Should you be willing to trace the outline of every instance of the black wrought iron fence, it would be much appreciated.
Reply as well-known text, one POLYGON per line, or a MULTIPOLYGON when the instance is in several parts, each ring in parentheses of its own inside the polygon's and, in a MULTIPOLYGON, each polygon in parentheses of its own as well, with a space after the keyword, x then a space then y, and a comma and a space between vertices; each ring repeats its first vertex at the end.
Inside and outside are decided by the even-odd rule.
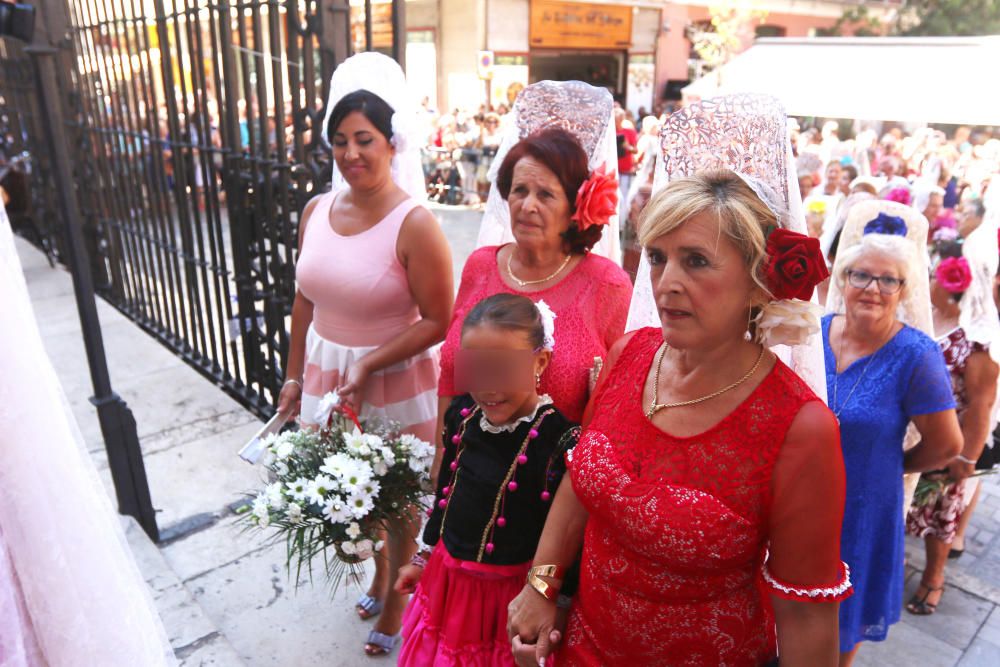
MULTIPOLYGON (((77 193, 91 243, 90 254, 99 294, 246 406, 265 417, 281 384, 293 293, 298 217, 306 202, 329 182, 329 153, 323 146, 320 127, 332 69, 357 48, 373 48, 372 2, 352 3, 347 0, 78 0, 42 0, 66 12, 64 92, 74 151, 77 193)), ((52 185, 45 176, 42 134, 31 126, 33 101, 27 60, 0 45, 0 128, 4 151, 28 150, 35 158, 32 191, 40 205, 30 212, 31 239, 54 253, 59 232, 51 209, 52 185)), ((393 0, 393 22, 396 31, 402 22, 403 0, 393 0)), ((402 37, 394 33, 389 55, 398 55, 402 37)))

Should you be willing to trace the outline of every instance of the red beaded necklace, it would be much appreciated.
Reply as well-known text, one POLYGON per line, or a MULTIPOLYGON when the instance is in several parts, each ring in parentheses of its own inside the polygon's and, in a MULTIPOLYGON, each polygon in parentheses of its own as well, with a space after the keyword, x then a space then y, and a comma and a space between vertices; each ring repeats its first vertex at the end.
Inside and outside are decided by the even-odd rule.
MULTIPOLYGON (((538 428, 546 417, 556 411, 549 406, 541 412, 533 422, 499 488, 494 503, 492 514, 484 529, 476 561, 481 563, 484 554, 491 554, 494 550, 494 536, 496 528, 505 528, 508 522, 504 515, 506 495, 517 491, 518 484, 515 478, 519 466, 525 465, 528 461, 527 450, 530 442, 539 436, 538 428)), ((464 407, 460 413, 463 419, 458 432, 452 436, 451 443, 458 448, 454 458, 449 467, 451 472, 450 481, 441 491, 438 507, 444 510, 439 536, 443 536, 447 514, 460 471, 460 459, 465 450, 464 436, 468 425, 481 411, 478 406, 472 409, 464 407)), ((546 469, 543 490, 540 496, 543 502, 549 502, 551 494, 548 489, 549 475, 546 469)))

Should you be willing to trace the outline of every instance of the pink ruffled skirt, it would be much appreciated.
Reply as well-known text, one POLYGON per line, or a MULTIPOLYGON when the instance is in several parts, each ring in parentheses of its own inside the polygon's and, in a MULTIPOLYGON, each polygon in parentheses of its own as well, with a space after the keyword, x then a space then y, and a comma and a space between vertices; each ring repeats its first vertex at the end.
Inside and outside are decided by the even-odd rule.
POLYGON ((506 630, 508 605, 522 589, 530 563, 515 565, 492 565, 454 559, 440 541, 429 559, 417 588, 403 616, 402 625, 403 641, 397 665, 407 667, 481 667, 514 666, 514 662, 506 630))

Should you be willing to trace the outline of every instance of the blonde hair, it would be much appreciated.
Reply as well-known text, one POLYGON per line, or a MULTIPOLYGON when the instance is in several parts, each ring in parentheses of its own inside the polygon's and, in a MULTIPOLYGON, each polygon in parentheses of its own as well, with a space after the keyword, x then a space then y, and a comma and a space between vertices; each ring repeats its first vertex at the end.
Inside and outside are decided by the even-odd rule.
POLYGON ((906 298, 910 290, 911 267, 915 265, 916 260, 914 256, 915 248, 913 242, 902 236, 874 233, 863 235, 858 243, 846 249, 840 249, 835 263, 834 278, 839 289, 843 293, 847 280, 847 272, 852 269, 863 257, 873 254, 881 254, 891 259, 895 264, 900 278, 904 281, 900 293, 901 300, 906 298))
POLYGON ((712 213, 720 222, 720 233, 726 235, 738 248, 754 282, 769 295, 762 268, 766 260, 766 234, 768 227, 777 225, 777 217, 739 176, 728 170, 713 170, 673 181, 651 198, 641 214, 638 224, 638 238, 641 245, 646 247, 657 238, 670 233, 695 216, 704 212, 712 213))

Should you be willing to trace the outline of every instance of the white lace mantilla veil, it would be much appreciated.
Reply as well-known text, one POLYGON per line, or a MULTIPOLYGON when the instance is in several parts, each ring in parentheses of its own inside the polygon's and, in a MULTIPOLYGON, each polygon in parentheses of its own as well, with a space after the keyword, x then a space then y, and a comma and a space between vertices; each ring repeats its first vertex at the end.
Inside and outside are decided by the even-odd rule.
POLYGON ((8 326, 0 327, 0 483, 0 664, 6 666, 157 667, 177 664, 151 596, 131 554, 118 517, 100 481, 54 371, 42 345, 6 212, 0 203, 0 301, 8 326))
POLYGON ((993 296, 994 281, 1000 262, 997 242, 1000 229, 1000 183, 987 191, 983 201, 986 211, 980 226, 970 233, 963 243, 963 255, 968 261, 972 274, 972 282, 960 301, 960 324, 970 340, 987 345, 994 361, 1000 362, 1000 317, 993 296))
MULTIPOLYGON (((782 228, 805 234, 806 228, 795 170, 787 118, 781 103, 770 96, 751 94, 735 94, 706 99, 682 108, 668 117, 660 132, 661 152, 654 177, 653 193, 665 187, 668 182, 709 170, 728 169, 740 176, 776 216, 782 228)), ((804 380, 824 402, 827 395, 822 339, 816 333, 805 344, 793 346, 776 345, 769 348, 804 380)), ((643 251, 640 258, 626 329, 630 331, 644 327, 661 325, 652 289, 648 259, 643 251)))
MULTIPOLYGON (((514 122, 508 124, 488 174, 491 185, 477 241, 477 247, 500 245, 514 241, 507 202, 503 200, 495 184, 499 168, 508 152, 518 141, 544 128, 559 127, 571 132, 580 142, 588 156, 588 167, 591 172, 600 167, 617 176, 616 134, 613 117, 613 99, 608 90, 577 81, 541 81, 525 87, 519 94, 511 112, 514 116, 514 122)), ((591 251, 621 265, 621 256, 618 215, 614 214, 591 251)))
MULTIPOLYGON (((363 52, 348 58, 335 69, 331 78, 330 91, 322 127, 323 140, 327 141, 326 134, 332 109, 347 94, 364 89, 380 97, 393 109, 391 142, 396 151, 391 163, 391 177, 397 185, 413 198, 422 201, 426 201, 426 188, 420 151, 429 136, 429 125, 426 112, 420 107, 398 63, 388 56, 375 52, 363 52)), ((349 187, 334 161, 332 167, 332 192, 338 192, 349 187)))
MULTIPOLYGON (((838 246, 838 256, 833 269, 826 305, 827 313, 843 314, 845 305, 842 292, 837 284, 836 277, 843 268, 843 250, 860 242, 865 225, 882 213, 902 218, 907 226, 907 239, 915 245, 914 263, 907 275, 908 292, 899 305, 897 319, 935 339, 929 292, 929 259, 926 249, 928 226, 926 218, 914 208, 888 200, 861 201, 852 207, 843 228, 838 246)), ((919 473, 904 474, 904 492, 903 511, 905 516, 911 503, 919 477, 919 473)), ((903 449, 908 450, 920 442, 920 434, 911 422, 904 438, 903 449)))

